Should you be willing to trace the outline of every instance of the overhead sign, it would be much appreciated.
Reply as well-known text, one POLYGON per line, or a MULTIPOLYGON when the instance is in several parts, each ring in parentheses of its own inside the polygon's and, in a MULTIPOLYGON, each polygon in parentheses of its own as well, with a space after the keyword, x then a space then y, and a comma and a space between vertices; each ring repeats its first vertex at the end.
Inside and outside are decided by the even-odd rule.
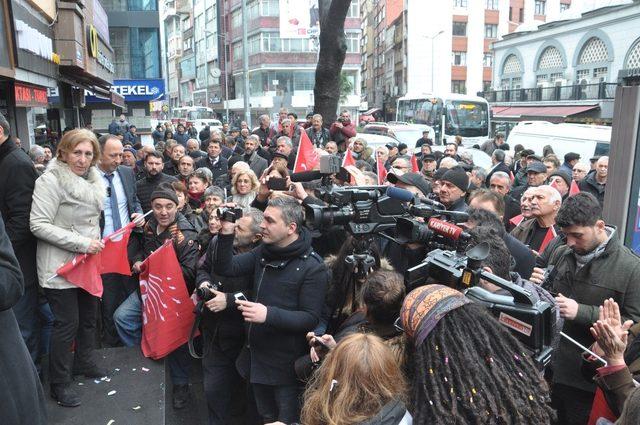
MULTIPOLYGON (((111 88, 112 92, 116 93, 124 98, 125 102, 138 101, 153 101, 160 100, 164 97, 165 89, 164 80, 160 79, 148 79, 144 80, 115 80, 111 88)), ((111 102, 111 100, 96 96, 89 92, 86 93, 86 102, 94 103, 99 102, 111 102)))
POLYGON ((89 56, 96 58, 97 62, 103 67, 111 73, 115 73, 115 66, 107 56, 99 49, 98 32, 96 28, 92 25, 89 25, 87 30, 88 44, 88 48, 89 56))
POLYGON ((54 53, 53 48, 53 43, 52 39, 43 34, 36 29, 30 26, 22 20, 16 19, 15 21, 15 25, 17 37, 17 45, 19 49, 25 50, 37 56, 41 57, 57 64, 60 64, 60 58, 58 54, 54 53))
POLYGON ((44 107, 48 107, 48 96, 47 89, 43 87, 37 87, 18 83, 14 83, 15 103, 16 107, 32 107, 37 106, 44 107))
POLYGON ((318 33, 319 27, 319 15, 318 0, 279 0, 280 23, 280 38, 308 38, 318 33))

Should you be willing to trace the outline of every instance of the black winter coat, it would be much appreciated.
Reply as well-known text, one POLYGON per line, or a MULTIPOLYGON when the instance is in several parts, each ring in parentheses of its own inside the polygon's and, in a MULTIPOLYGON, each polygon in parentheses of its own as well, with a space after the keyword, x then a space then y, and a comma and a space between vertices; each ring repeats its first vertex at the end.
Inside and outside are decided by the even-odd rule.
POLYGON ((606 185, 602 185, 597 182, 596 177, 596 172, 591 170, 583 180, 578 183, 578 186, 581 192, 586 192, 590 193, 596 197, 596 198, 602 207, 604 203, 604 197, 606 185))
POLYGON ((322 258, 312 250, 309 231, 302 227, 299 240, 304 245, 299 254, 276 260, 268 260, 264 257, 270 249, 263 243, 250 252, 232 256, 233 235, 219 235, 214 258, 214 267, 221 275, 234 276, 253 275, 253 296, 251 300, 267 306, 267 317, 264 323, 252 323, 247 326, 247 342, 237 362, 239 372, 252 383, 271 385, 295 385, 297 381, 294 368, 295 360, 309 351, 305 335, 318 325, 328 281, 328 273, 322 258))
POLYGON ((216 166, 212 165, 210 158, 206 156, 197 161, 195 168, 200 168, 202 167, 207 168, 213 173, 212 181, 216 181, 217 178, 228 173, 228 162, 225 158, 220 155, 215 165, 216 166))
POLYGON ((10 240, 14 252, 24 276, 24 283, 27 287, 37 285, 36 258, 36 251, 37 241, 30 231, 29 223, 33 192, 38 173, 27 154, 15 145, 13 140, 9 139, 0 146, 0 213, 6 225, 6 232, 10 240))
POLYGON ((176 181, 175 177, 162 173, 152 176, 145 173, 145 177, 136 182, 136 190, 142 209, 144 213, 148 212, 151 208, 151 196, 153 191, 162 183, 168 182, 169 183, 176 181))
POLYGON ((43 425, 47 423, 44 396, 43 390, 35 367, 20 332, 12 308, 18 301, 24 292, 24 286, 22 274, 17 260, 14 254, 3 222, 0 217, 0 342, 0 398, 0 411, 2 416, 1 423, 20 425, 43 425))

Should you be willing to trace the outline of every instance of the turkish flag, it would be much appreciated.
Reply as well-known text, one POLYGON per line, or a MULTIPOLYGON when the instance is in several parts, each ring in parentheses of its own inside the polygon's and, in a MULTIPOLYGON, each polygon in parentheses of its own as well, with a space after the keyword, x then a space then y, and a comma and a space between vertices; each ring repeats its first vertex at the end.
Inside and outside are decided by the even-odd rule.
POLYGON ((194 304, 188 293, 171 238, 143 262, 140 278, 140 289, 143 307, 143 323, 141 347, 144 355, 157 360, 165 356, 187 342, 195 317, 193 313, 194 304))
POLYGON ((376 163, 377 161, 377 169, 378 183, 379 185, 383 185, 386 179, 387 175, 387 171, 385 167, 384 162, 381 158, 378 157, 376 163))
POLYGON ((411 160, 412 172, 417 173, 419 172, 419 169, 416 157, 414 153, 411 157, 411 160))
POLYGON ((352 153, 350 149, 346 149, 343 159, 342 166, 344 168, 347 166, 351 165, 355 166, 355 160, 352 153))
POLYGON ((295 173, 313 170, 320 162, 318 155, 306 132, 301 132, 300 142, 297 153, 293 172, 295 173))
POLYGON ((57 269, 56 274, 89 293, 94 296, 100 298, 103 292, 103 286, 101 276, 101 254, 78 254, 69 262, 57 269))
POLYGON ((131 276, 131 271, 128 259, 127 248, 132 229, 136 226, 134 222, 130 222, 129 224, 108 236, 103 239, 105 246, 101 252, 102 260, 102 264, 101 273, 116 273, 131 276))
POLYGON ((510 224, 514 226, 518 226, 524 219, 523 215, 521 214, 511 218, 509 221, 510 224))
POLYGON ((550 186, 557 190, 560 195, 562 195, 558 187, 558 185, 555 180, 552 182, 551 182, 550 186))
POLYGON ((572 196, 581 192, 578 185, 575 180, 572 180, 569 192, 569 196, 572 196))

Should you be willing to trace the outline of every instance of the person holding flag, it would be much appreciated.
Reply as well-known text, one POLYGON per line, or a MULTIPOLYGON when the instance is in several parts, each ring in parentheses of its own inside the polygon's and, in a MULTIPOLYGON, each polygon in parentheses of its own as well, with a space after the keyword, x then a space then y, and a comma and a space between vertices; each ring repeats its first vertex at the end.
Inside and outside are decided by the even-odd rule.
POLYGON ((146 293, 140 294, 134 292, 118 307, 113 318, 117 332, 126 346, 134 346, 143 343, 143 352, 149 357, 160 358, 167 354, 173 388, 173 406, 177 409, 185 407, 189 398, 189 371, 190 359, 186 344, 191 325, 185 320, 186 326, 177 325, 172 329, 162 328, 162 322, 170 324, 169 319, 184 312, 184 308, 192 311, 193 305, 188 303, 188 295, 193 291, 194 287, 198 256, 197 232, 193 226, 177 209, 179 201, 176 192, 170 184, 164 183, 155 189, 151 196, 152 215, 144 227, 143 236, 143 248, 133 258, 132 272, 140 274, 140 288, 147 287, 146 293), (158 263, 172 264, 180 266, 172 270, 155 270, 149 261, 151 254, 168 253, 168 257, 158 263), (161 279, 160 287, 154 286, 154 279, 161 279), (142 303, 145 296, 149 302, 149 308, 142 303), (152 313, 143 318, 143 309, 152 313), (177 298, 181 303, 175 304, 177 298), (177 329, 180 334, 174 334, 177 329))
MULTIPOLYGON (((107 190, 104 202, 104 209, 100 219, 100 227, 104 238, 134 221, 139 228, 144 225, 143 211, 136 193, 135 175, 132 169, 121 165, 123 156, 123 144, 115 135, 105 134, 98 139, 101 153, 97 166, 107 190)), ((137 286, 137 282, 128 275, 113 273, 106 273, 102 275, 103 293, 101 300, 102 307, 103 341, 110 346, 122 345, 113 323, 113 314, 117 308, 137 286)), ((130 239, 129 251, 133 251, 135 239, 130 239)))
POLYGON ((55 318, 50 344, 49 364, 50 370, 51 396, 62 406, 75 407, 81 404, 80 398, 71 383, 73 373, 95 378, 104 376, 108 373, 97 365, 94 355, 98 298, 56 274, 58 267, 72 259, 78 253, 96 254, 105 247, 100 237, 99 221, 106 194, 106 184, 95 166, 100 156, 99 144, 94 133, 86 129, 76 129, 66 133, 58 145, 56 159, 52 160, 44 174, 36 180, 30 217, 30 230, 38 240, 37 251, 37 266, 39 282, 43 288, 55 318))

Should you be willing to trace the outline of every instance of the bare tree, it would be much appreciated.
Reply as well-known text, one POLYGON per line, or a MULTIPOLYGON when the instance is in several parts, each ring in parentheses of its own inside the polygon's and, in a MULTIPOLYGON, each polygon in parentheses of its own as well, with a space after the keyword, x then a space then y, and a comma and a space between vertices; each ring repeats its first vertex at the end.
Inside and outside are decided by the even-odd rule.
POLYGON ((315 77, 314 98, 314 112, 323 115, 325 125, 329 125, 335 120, 340 96, 341 80, 340 75, 345 59, 347 48, 344 27, 345 21, 351 2, 350 0, 319 0, 320 23, 319 54, 315 77))

